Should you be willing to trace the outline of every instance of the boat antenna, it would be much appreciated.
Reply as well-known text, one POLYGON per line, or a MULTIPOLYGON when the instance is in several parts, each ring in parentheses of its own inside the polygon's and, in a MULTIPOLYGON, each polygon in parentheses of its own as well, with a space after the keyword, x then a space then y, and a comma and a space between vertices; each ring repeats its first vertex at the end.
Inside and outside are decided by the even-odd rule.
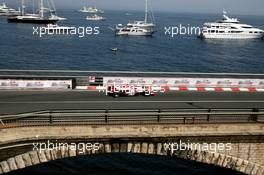
POLYGON ((148 13, 148 0, 145 0, 146 4, 145 5, 145 23, 147 23, 148 13))

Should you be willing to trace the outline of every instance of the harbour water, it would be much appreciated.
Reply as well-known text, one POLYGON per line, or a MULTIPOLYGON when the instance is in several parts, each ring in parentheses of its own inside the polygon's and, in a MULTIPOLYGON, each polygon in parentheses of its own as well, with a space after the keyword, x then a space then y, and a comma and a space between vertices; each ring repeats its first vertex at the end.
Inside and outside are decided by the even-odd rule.
MULTIPOLYGON (((144 12, 129 11, 105 11, 105 21, 86 21, 86 15, 75 10, 58 10, 59 15, 69 19, 59 24, 62 25, 80 27, 100 27, 100 34, 88 36, 81 38, 77 36, 44 36, 40 38, 38 35, 33 35, 33 28, 37 25, 8 23, 4 17, 0 17, 0 69, 52 69, 75 70, 108 70, 131 71, 161 71, 184 72, 225 72, 248 73, 264 73, 263 64, 264 66, 264 40, 203 40, 199 39, 194 35, 184 35, 171 37, 165 34, 165 27, 179 26, 179 24, 187 26, 202 26, 204 22, 213 21, 222 18, 221 13, 217 14, 198 14, 176 13, 155 12, 155 16, 157 24, 157 31, 153 37, 116 37, 113 32, 108 28, 120 23, 125 24, 130 20, 142 20, 144 17, 144 12), (119 50, 115 54, 109 49, 117 46, 119 50)), ((264 30, 264 16, 255 16, 233 15, 229 16, 238 17, 241 22, 255 26, 264 30)))
POLYGON ((9 175, 55 175, 244 175, 243 173, 239 173, 229 169, 226 169, 203 164, 165 156, 142 155, 140 154, 103 154, 105 155, 85 156, 74 158, 66 159, 55 161, 50 162, 27 168, 15 172, 7 174, 9 175))

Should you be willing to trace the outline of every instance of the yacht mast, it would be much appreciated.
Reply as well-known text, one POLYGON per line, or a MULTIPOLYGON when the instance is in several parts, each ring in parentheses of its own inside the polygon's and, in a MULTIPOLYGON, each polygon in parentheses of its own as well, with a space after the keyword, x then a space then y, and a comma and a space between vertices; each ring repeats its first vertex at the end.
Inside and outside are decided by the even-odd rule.
POLYGON ((145 0, 146 4, 145 5, 145 23, 147 23, 148 13, 148 0, 145 0))
POLYGON ((22 7, 22 15, 25 15, 25 1, 23 0, 21 1, 22 7))
POLYGON ((40 3, 40 12, 41 18, 44 18, 44 4, 43 0, 41 0, 40 3))

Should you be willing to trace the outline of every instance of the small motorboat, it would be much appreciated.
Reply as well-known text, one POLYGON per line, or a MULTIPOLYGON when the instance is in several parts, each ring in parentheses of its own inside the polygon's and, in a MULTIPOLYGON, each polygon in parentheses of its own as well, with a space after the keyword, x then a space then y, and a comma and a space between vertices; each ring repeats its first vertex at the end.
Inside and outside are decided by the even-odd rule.
POLYGON ((116 52, 118 51, 118 48, 111 48, 111 51, 116 52))
POLYGON ((94 21, 105 20, 105 18, 101 16, 94 14, 96 15, 88 16, 86 18, 87 20, 94 21))
POLYGON ((75 30, 75 27, 61 26, 56 25, 58 24, 48 24, 47 26, 42 28, 44 31, 48 32, 52 32, 52 34, 70 34, 68 33, 72 30, 75 30))

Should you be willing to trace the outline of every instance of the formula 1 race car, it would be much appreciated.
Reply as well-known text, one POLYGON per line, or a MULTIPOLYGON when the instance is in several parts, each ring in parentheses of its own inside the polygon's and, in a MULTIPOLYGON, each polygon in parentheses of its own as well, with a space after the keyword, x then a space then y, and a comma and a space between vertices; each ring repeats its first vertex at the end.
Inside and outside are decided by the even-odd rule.
POLYGON ((116 98, 122 96, 141 96, 139 95, 146 96, 153 96, 157 94, 157 91, 153 90, 151 86, 142 86, 124 85, 108 85, 106 89, 108 97, 109 96, 111 96, 116 98))

